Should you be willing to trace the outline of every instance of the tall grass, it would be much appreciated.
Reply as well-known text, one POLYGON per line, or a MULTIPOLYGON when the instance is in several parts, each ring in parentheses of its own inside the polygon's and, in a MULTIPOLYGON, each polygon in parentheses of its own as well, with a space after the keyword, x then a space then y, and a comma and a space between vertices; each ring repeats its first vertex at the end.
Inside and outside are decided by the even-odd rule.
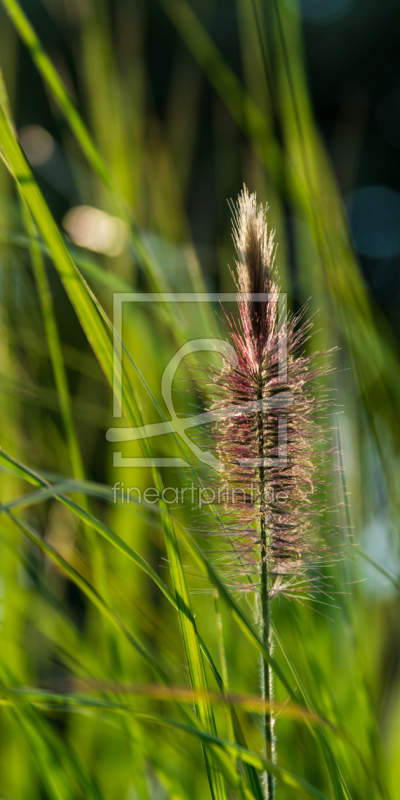
MULTIPOLYGON (((261 3, 236 3, 243 72, 239 77, 215 44, 204 20, 183 0, 166 0, 151 9, 176 30, 177 54, 164 120, 157 119, 145 98, 150 92, 149 64, 141 39, 149 22, 141 6, 116 4, 116 20, 104 0, 75 4, 72 12, 61 4, 49 5, 45 16, 59 33, 74 22, 69 69, 57 49, 49 55, 17 0, 2 0, 1 63, 5 85, 0 97, 1 189, 0 415, 2 649, 0 659, 0 794, 12 798, 204 798, 262 798, 261 776, 265 769, 276 778, 277 797, 398 798, 398 671, 396 667, 398 587, 398 396, 400 373, 396 347, 368 292, 353 252, 334 175, 314 122, 307 88, 299 19, 281 0, 271 3, 267 21, 261 3), (225 196, 237 193, 244 181, 271 205, 271 226, 277 228, 282 286, 291 296, 288 229, 291 222, 300 298, 320 310, 321 328, 316 344, 321 350, 340 345, 333 385, 344 412, 336 416, 339 461, 331 466, 339 506, 337 526, 351 531, 358 545, 335 570, 337 596, 322 613, 281 600, 275 608, 273 657, 260 639, 246 601, 228 589, 213 559, 212 545, 196 532, 217 524, 216 512, 206 506, 200 515, 187 504, 137 503, 138 494, 153 486, 161 498, 165 486, 183 487, 201 480, 201 469, 188 448, 174 435, 122 446, 123 456, 148 458, 148 468, 115 468, 105 432, 112 425, 113 337, 112 294, 116 291, 201 291, 215 286, 234 291, 226 262, 233 258, 225 196), (60 161, 53 163, 54 194, 44 170, 31 167, 19 144, 18 77, 22 48, 51 114, 58 153, 73 182, 77 204, 93 206, 121 219, 129 231, 129 243, 119 256, 95 255, 73 245, 60 226, 64 205, 60 161), (221 221, 211 253, 192 244, 186 203, 191 172, 196 166, 196 137, 202 129, 202 94, 209 82, 213 88, 216 176, 215 207, 221 221), (262 755, 261 718, 274 709, 280 745, 276 763, 262 755), (277 691, 273 703, 260 704, 257 687, 260 656, 271 666, 277 691), (152 465, 154 456, 184 458, 191 466, 184 472, 152 465), (113 486, 119 481, 137 488, 130 503, 115 502, 113 486), (384 538, 391 555, 368 548, 367 534, 384 538), (65 88, 75 80, 78 103, 65 88), (198 91, 185 90, 185 76, 198 91)), ((159 382, 164 368, 185 340, 224 336, 214 304, 131 304, 124 312, 124 347, 121 365, 124 423, 134 427, 166 419, 159 382)), ((200 401, 189 359, 177 374, 176 408, 189 415, 200 401)))

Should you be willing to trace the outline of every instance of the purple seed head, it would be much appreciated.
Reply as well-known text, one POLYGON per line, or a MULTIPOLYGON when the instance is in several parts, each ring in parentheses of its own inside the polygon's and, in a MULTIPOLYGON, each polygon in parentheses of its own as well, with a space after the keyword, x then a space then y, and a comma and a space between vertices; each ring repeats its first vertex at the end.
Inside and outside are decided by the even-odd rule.
POLYGON ((269 580, 269 599, 281 594, 302 599, 321 589, 321 565, 335 558, 338 551, 330 534, 321 537, 324 484, 331 452, 327 448, 328 434, 325 423, 328 393, 319 380, 330 370, 326 363, 318 366, 316 359, 328 354, 309 354, 303 351, 312 329, 312 321, 304 322, 305 308, 295 315, 282 312, 275 263, 274 232, 268 232, 265 208, 257 204, 256 197, 244 188, 234 209, 233 236, 237 252, 237 277, 239 321, 225 313, 227 332, 236 356, 235 363, 226 363, 222 373, 213 377, 213 410, 238 405, 238 414, 215 423, 214 436, 218 458, 225 466, 219 498, 224 507, 224 530, 234 551, 221 556, 232 587, 245 591, 255 591, 259 588, 260 564, 267 563, 269 580), (269 295, 263 301, 253 295, 269 295))

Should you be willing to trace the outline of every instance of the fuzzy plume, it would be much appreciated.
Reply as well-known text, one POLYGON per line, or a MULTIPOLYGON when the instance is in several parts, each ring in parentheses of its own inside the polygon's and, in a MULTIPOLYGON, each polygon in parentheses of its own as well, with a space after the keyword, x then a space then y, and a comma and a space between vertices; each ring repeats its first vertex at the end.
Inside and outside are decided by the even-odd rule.
POLYGON ((233 211, 233 236, 237 252, 237 276, 239 323, 226 314, 225 320, 230 340, 237 358, 236 365, 229 363, 213 382, 213 409, 258 402, 256 412, 240 414, 216 424, 214 431, 218 457, 224 465, 220 495, 227 513, 225 530, 236 555, 224 557, 228 580, 235 589, 254 591, 259 590, 262 568, 268 571, 268 600, 280 594, 301 599, 311 596, 320 582, 320 565, 334 556, 334 550, 316 534, 322 510, 321 495, 321 479, 328 456, 322 423, 327 401, 327 391, 315 384, 328 370, 327 366, 317 366, 314 361, 319 354, 305 355, 303 348, 310 335, 312 322, 302 322, 305 310, 294 316, 279 311, 279 289, 276 276, 274 232, 268 232, 265 208, 257 204, 256 197, 244 188, 233 211), (266 301, 253 295, 268 294, 266 301), (286 365, 286 375, 281 370, 282 359, 286 365))

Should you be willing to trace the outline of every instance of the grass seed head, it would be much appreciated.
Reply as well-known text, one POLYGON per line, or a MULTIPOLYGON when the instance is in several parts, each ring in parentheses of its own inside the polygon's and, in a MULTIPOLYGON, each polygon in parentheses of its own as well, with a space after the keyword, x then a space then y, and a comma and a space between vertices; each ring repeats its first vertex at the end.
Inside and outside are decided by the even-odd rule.
POLYGON ((280 594, 300 599, 314 594, 320 582, 322 564, 338 555, 328 533, 322 540, 319 534, 325 508, 323 499, 324 477, 329 470, 330 451, 326 448, 330 436, 323 424, 329 395, 320 380, 330 369, 326 363, 318 366, 316 359, 327 354, 307 353, 303 349, 310 336, 312 321, 304 321, 305 308, 295 316, 279 312, 279 294, 275 256, 274 231, 268 232, 265 207, 257 204, 256 197, 244 188, 233 211, 233 237, 237 252, 237 276, 239 320, 225 314, 226 327, 237 358, 237 364, 226 363, 223 372, 214 378, 214 408, 238 405, 238 416, 217 423, 214 432, 218 456, 225 466, 223 477, 227 490, 223 495, 226 514, 225 531, 232 547, 229 554, 220 554, 233 587, 246 591, 257 591, 262 560, 268 563, 270 599, 280 594), (246 403, 258 403, 256 412, 246 412, 246 403), (261 403, 272 399, 277 406, 266 409, 261 403), (265 543, 260 542, 260 527, 267 531, 265 543), (282 381, 281 359, 286 363, 285 375, 282 381), (248 296, 254 295, 269 295, 263 299, 248 296))

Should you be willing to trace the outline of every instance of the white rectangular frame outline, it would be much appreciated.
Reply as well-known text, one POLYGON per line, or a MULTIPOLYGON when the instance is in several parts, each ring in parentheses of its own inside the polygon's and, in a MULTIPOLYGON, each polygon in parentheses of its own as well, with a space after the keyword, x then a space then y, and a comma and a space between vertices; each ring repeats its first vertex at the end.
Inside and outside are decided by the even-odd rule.
MULTIPOLYGON (((122 326, 123 303, 128 302, 139 302, 143 303, 158 302, 233 302, 237 303, 238 299, 247 300, 254 302, 266 302, 271 298, 275 298, 277 294, 267 293, 176 293, 170 292, 158 293, 114 292, 113 298, 113 418, 122 418, 122 363, 123 349, 122 326)), ((278 381, 284 384, 287 380, 287 336, 283 335, 278 351, 278 381)), ((281 323, 281 330, 285 335, 287 330, 287 293, 278 292, 278 319, 281 323)))

